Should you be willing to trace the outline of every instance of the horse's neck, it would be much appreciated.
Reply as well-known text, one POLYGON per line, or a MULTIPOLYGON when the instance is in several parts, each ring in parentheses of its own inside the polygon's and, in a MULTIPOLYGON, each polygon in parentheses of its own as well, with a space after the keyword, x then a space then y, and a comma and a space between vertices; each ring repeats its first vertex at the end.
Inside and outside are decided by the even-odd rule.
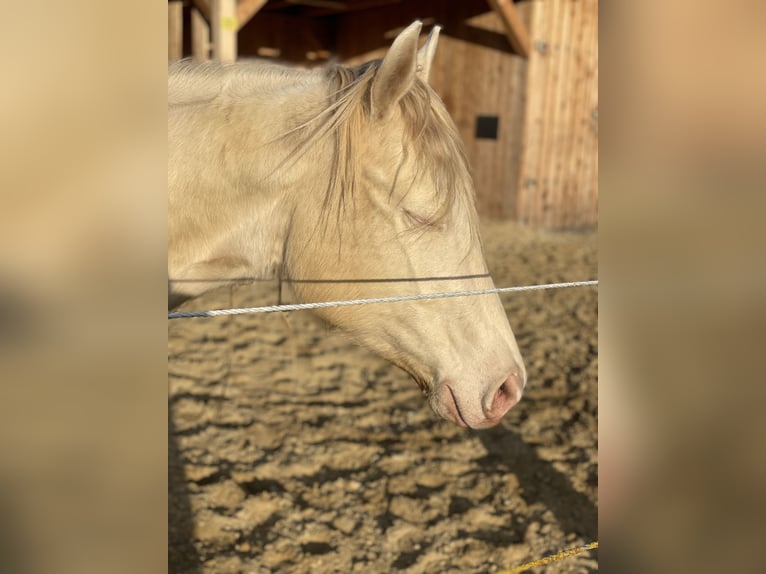
MULTIPOLYGON (((306 157, 293 161, 289 139, 278 137, 294 127, 295 118, 318 113, 323 102, 321 78, 309 76, 301 82, 282 77, 258 87, 258 91, 245 100, 235 101, 234 97, 185 109, 169 110, 170 151, 169 188, 169 239, 168 250, 169 274, 173 291, 195 296, 213 287, 242 278, 264 279, 274 277, 282 266, 283 252, 295 201, 307 201, 307 197, 296 197, 307 181, 311 181, 318 157, 306 157)), ((324 152, 308 151, 308 156, 324 152)))

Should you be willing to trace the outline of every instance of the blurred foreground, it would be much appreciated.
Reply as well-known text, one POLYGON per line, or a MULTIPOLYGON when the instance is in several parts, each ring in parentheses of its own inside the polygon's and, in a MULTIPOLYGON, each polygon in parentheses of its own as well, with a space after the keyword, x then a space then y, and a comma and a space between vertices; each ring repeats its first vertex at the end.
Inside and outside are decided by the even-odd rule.
MULTIPOLYGON (((167 419, 165 285, 165 4, 140 0, 129 5, 76 1, 60 6, 15 3, 7 9, 5 80, 0 97, 0 334, 3 381, 0 403, 0 550, 2 572, 152 572, 166 569, 167 419)), ((603 73, 601 90, 600 357, 601 362, 600 565, 621 572, 760 571, 765 510, 762 484, 766 481, 761 344, 764 322, 763 228, 766 142, 763 1, 656 1, 603 4, 600 18, 603 73)))

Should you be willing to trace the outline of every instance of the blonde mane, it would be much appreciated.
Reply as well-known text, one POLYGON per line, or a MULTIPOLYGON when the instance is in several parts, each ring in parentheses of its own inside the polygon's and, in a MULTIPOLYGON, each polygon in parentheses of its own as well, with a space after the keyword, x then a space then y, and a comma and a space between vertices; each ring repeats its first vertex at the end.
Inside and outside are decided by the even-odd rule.
MULTIPOLYGON (((357 174, 364 160, 355 144, 364 138, 370 115, 370 89, 381 61, 372 61, 357 67, 350 68, 339 65, 328 66, 324 71, 331 91, 327 107, 314 117, 285 135, 300 134, 293 158, 297 158, 310 146, 329 135, 334 136, 333 157, 322 210, 323 217, 333 214, 340 218, 356 190, 357 174)), ((474 192, 466 153, 456 127, 438 97, 428 85, 417 78, 409 91, 399 102, 406 129, 403 135, 403 147, 406 159, 410 154, 422 176, 429 177, 440 194, 440 202, 425 225, 436 225, 448 216, 456 200, 462 199, 469 210, 474 210, 474 192)), ((392 184, 392 193, 396 183, 397 173, 392 184)))

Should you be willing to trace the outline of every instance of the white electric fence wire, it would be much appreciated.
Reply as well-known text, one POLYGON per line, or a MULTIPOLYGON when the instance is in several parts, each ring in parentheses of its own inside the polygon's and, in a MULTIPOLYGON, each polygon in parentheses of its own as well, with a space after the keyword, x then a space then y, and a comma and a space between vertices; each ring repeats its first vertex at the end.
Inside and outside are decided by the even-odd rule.
POLYGON ((256 307, 168 313, 168 319, 208 317, 238 315, 244 314, 294 311, 346 306, 423 300, 482 295, 497 293, 505 293, 534 291, 598 285, 598 280, 587 280, 549 284, 521 286, 475 290, 396 296, 337 301, 289 304, 256 307))

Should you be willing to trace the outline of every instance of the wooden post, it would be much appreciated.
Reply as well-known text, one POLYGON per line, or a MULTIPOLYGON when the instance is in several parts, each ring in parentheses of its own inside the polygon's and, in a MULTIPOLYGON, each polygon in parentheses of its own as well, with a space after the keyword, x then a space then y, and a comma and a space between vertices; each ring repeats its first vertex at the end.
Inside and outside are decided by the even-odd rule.
POLYGON ((217 60, 225 63, 234 62, 237 57, 237 32, 238 28, 237 15, 237 4, 236 0, 212 0, 211 11, 211 22, 213 57, 217 60))
POLYGON ((183 42, 183 20, 182 13, 183 3, 180 1, 170 1, 168 4, 168 61, 174 61, 182 58, 183 42))
POLYGON ((529 58, 530 47, 529 36, 525 26, 511 0, 488 0, 490 5, 498 15, 503 23, 507 35, 510 43, 516 53, 525 58, 529 58))
POLYGON ((210 60, 210 27, 203 14, 195 5, 191 10, 191 28, 192 54, 194 62, 203 62, 210 60))

